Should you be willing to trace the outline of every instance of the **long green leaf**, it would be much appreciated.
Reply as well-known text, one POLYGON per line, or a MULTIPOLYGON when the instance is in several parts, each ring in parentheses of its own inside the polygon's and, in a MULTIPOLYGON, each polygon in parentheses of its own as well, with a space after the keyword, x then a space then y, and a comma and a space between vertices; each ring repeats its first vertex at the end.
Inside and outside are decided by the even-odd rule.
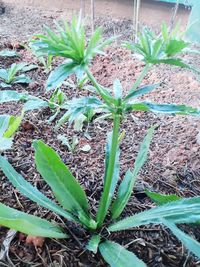
POLYGON ((136 178, 140 170, 144 164, 146 162, 150 144, 153 136, 153 134, 155 127, 151 127, 148 132, 142 143, 134 165, 134 170, 132 171, 128 170, 121 184, 120 184, 116 200, 113 203, 112 208, 111 206, 112 219, 116 219, 122 212, 128 202, 129 199, 132 193, 136 178))
POLYGON ((163 220, 163 224, 169 228, 172 232, 184 245, 187 249, 193 253, 199 258, 200 258, 200 243, 196 241, 196 240, 192 238, 188 235, 186 234, 182 231, 172 222, 167 220, 163 220))
POLYGON ((71 173, 67 167, 62 161, 55 151, 41 141, 35 141, 33 145, 35 149, 35 160, 37 168, 40 173, 44 179, 50 186, 56 198, 65 209, 79 216, 79 219, 90 227, 96 227, 94 221, 90 219, 88 211, 89 207, 85 193, 79 184, 71 173))
POLYGON ((15 117, 16 116, 11 116, 10 119, 8 128, 4 134, 3 136, 6 138, 8 138, 12 137, 12 135, 16 132, 20 125, 23 119, 24 113, 22 112, 23 113, 19 116, 15 117))
MULTIPOLYGON (((112 178, 112 182, 109 195, 108 205, 109 207, 112 198, 115 191, 116 186, 119 178, 120 166, 119 158, 120 156, 120 152, 119 143, 117 146, 117 151, 115 161, 115 165, 113 174, 112 178)), ((112 136, 112 132, 108 133, 107 141, 106 145, 105 154, 106 161, 105 159, 105 172, 104 183, 106 183, 106 179, 108 168, 109 162, 110 156, 111 158, 111 154, 112 136)))
POLYGON ((168 203, 169 204, 162 205, 158 207, 150 209, 151 210, 141 212, 139 213, 124 219, 113 224, 109 227, 108 228, 110 232, 116 231, 123 230, 142 225, 145 225, 151 223, 162 223, 163 218, 164 219, 169 220, 176 224, 183 223, 195 223, 200 221, 200 197, 195 197, 191 198, 188 198, 168 203))
POLYGON ((3 136, 9 125, 10 117, 9 115, 0 115, 0 138, 3 137, 3 136))
POLYGON ((22 177, 12 166, 7 160, 5 157, 0 156, 0 167, 5 175, 13 185, 14 186, 24 195, 39 205, 48 209, 64 217, 69 220, 73 221, 77 221, 77 220, 74 216, 69 213, 65 211, 44 195, 35 187, 33 186, 22 177))
POLYGON ((46 90, 48 91, 52 89, 54 89, 58 86, 61 85, 64 80, 71 75, 77 71, 77 70, 81 68, 75 64, 76 63, 70 61, 70 62, 64 64, 60 66, 53 71, 51 73, 47 81, 46 90))
POLYGON ((149 85, 141 87, 137 90, 134 90, 130 92, 129 93, 127 97, 124 99, 128 100, 132 98, 138 97, 144 94, 146 94, 152 91, 157 88, 160 84, 155 84, 153 85, 149 85))
POLYGON ((0 203, 0 225, 16 230, 29 235, 45 237, 58 238, 65 238, 68 236, 64 233, 63 233, 61 229, 55 225, 47 221, 48 220, 41 219, 35 216, 27 214, 11 208, 0 203))
POLYGON ((125 249, 125 248, 118 244, 110 241, 106 241, 102 243, 101 243, 99 247, 99 249, 103 257, 108 264, 112 267, 134 267, 132 266, 139 267, 146 267, 146 264, 136 256, 136 255, 129 251, 125 249))
POLYGON ((0 140, 0 151, 2 151, 6 150, 11 149, 13 141, 13 139, 11 138, 5 138, 1 137, 0 140))
POLYGON ((145 192, 149 198, 153 201, 158 205, 162 205, 170 202, 176 201, 182 199, 182 198, 174 194, 166 195, 153 192, 149 191, 150 190, 145 190, 145 192))
POLYGON ((141 103, 128 104, 126 109, 127 111, 131 110, 144 111, 149 111, 157 113, 169 114, 180 115, 200 115, 200 111, 199 109, 183 105, 167 104, 157 104, 145 102, 141 102, 141 103))

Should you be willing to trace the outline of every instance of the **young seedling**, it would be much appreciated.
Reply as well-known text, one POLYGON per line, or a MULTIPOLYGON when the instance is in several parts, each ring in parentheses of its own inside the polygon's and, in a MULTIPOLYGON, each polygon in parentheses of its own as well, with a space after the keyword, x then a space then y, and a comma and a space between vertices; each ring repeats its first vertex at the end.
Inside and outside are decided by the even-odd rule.
POLYGON ((45 72, 48 73, 52 70, 53 56, 40 51, 38 51, 37 46, 34 46, 34 42, 30 42, 29 46, 31 50, 34 55, 38 60, 39 62, 43 67, 45 72))
POLYGON ((37 68, 37 66, 33 64, 30 65, 26 63, 18 63, 20 64, 13 63, 9 69, 0 69, 0 87, 6 88, 7 87, 11 87, 12 84, 16 84, 20 83, 25 84, 29 84, 31 81, 31 79, 27 76, 24 74, 16 75, 20 72, 26 72, 37 68))
MULTIPOLYGON (((50 147, 40 140, 34 141, 35 159, 37 170, 52 190, 58 204, 52 201, 24 179, 20 174, 16 172, 5 157, 0 156, 0 167, 9 180, 20 192, 39 205, 51 210, 65 219, 81 225, 91 232, 91 238, 86 248, 94 253, 99 250, 104 259, 112 267, 130 267, 134 266, 143 267, 147 265, 133 253, 124 248, 120 245, 111 241, 102 234, 106 228, 109 233, 149 224, 161 224, 170 229, 175 236, 191 251, 200 259, 200 244, 177 227, 178 224, 198 223, 200 219, 200 197, 178 199, 173 196, 173 200, 167 196, 162 196, 162 204, 157 195, 149 193, 150 198, 157 199, 157 203, 162 205, 135 214, 129 217, 120 220, 120 216, 124 210, 132 194, 137 176, 147 159, 148 152, 155 128, 155 126, 150 128, 142 143, 135 161, 133 168, 127 170, 124 177, 119 177, 120 161, 120 142, 123 136, 120 132, 121 123, 128 112, 135 111, 153 112, 167 114, 200 116, 200 110, 182 105, 166 104, 159 104, 142 101, 138 101, 137 97, 156 89, 159 85, 149 85, 141 87, 141 83, 147 72, 153 64, 162 63, 176 65, 188 68, 186 64, 175 57, 181 51, 166 54, 165 46, 159 46, 159 53, 155 53, 153 61, 151 48, 144 51, 146 66, 126 96, 122 95, 123 90, 120 81, 116 80, 113 85, 113 95, 105 88, 99 85, 89 69, 89 62, 99 49, 96 41, 99 35, 95 31, 92 42, 90 41, 87 47, 85 46, 84 31, 80 23, 73 20, 71 29, 65 24, 66 32, 60 29, 61 38, 48 29, 48 36, 41 36, 40 44, 49 54, 63 56, 71 61, 59 67, 50 75, 47 88, 51 89, 79 68, 84 69, 93 86, 100 97, 106 111, 112 115, 113 123, 113 130, 108 135, 105 154, 105 166, 103 190, 98 209, 95 217, 91 214, 89 204, 85 193, 83 189, 55 151, 50 147)), ((67 238, 66 228, 62 229, 54 223, 16 210, 0 204, 0 224, 24 233, 37 236, 59 238, 67 238)), ((172 48, 168 47, 168 51, 174 50, 173 46, 177 42, 170 42, 172 48)), ((150 44, 154 48, 154 40, 150 44)))
POLYGON ((24 112, 21 112, 23 113, 19 116, 1 115, 0 116, 0 151, 5 151, 3 150, 11 149, 13 140, 13 136, 18 129, 22 121, 24 114, 24 112))

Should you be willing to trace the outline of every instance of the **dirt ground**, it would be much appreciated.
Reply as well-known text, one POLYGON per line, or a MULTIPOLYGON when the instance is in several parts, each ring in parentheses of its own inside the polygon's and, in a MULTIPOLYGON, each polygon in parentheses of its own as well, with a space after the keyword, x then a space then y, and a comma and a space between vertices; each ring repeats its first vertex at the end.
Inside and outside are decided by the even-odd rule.
MULTIPOLYGON (((159 126, 154 136, 149 155, 149 159, 140 173, 133 195, 123 215, 129 215, 154 206, 144 193, 144 189, 148 188, 156 192, 171 193, 186 197, 200 195, 200 150, 199 119, 195 117, 171 116, 165 116, 138 112, 128 115, 121 128, 126 131, 126 136, 121 145, 121 178, 127 169, 132 167, 140 144, 148 128, 155 123, 159 126)), ((57 139, 57 133, 53 129, 55 122, 50 125, 46 122, 52 114, 50 109, 29 112, 15 137, 13 148, 5 153, 10 162, 26 179, 36 186, 49 197, 53 198, 52 193, 41 178, 35 168, 32 141, 40 138, 55 149, 85 189, 91 204, 92 212, 96 211, 102 188, 104 161, 104 150, 106 133, 110 130, 112 125, 110 121, 92 122, 88 127, 84 127, 83 132, 77 133, 65 123, 58 132, 67 135, 71 139, 74 134, 79 138, 79 145, 74 153, 67 150, 57 139), (81 152, 80 148, 82 144, 89 144, 92 149, 87 153, 81 152), (84 134, 86 129, 91 138, 87 139, 84 134), (26 128, 27 123, 31 126, 26 128)), ((107 266, 98 254, 94 255, 85 251, 85 246, 90 236, 88 232, 68 223, 65 228, 76 237, 76 241, 71 237, 66 240, 45 240, 44 248, 36 248, 25 243, 25 238, 18 234, 11 243, 7 262, 0 262, 0 266, 27 266, 36 267, 40 266, 61 267, 82 266, 86 267, 107 266)), ((148 267, 191 267, 200 266, 200 261, 192 255, 188 253, 170 232, 161 226, 155 225, 150 225, 110 236, 110 238, 124 245, 130 244, 128 248, 146 262, 148 267)), ((145 99, 161 103, 171 103, 184 104, 196 107, 200 107, 200 83, 195 75, 188 71, 173 67, 155 66, 144 80, 142 84, 162 82, 160 87, 148 95, 145 99)), ((35 32, 42 31, 42 23, 53 25, 53 19, 59 19, 65 16, 65 12, 58 9, 54 11, 28 7, 14 7, 9 4, 6 8, 6 12, 0 16, 0 43, 2 47, 10 47, 26 40, 35 32)), ((117 44, 114 44, 106 50, 106 56, 97 56, 92 65, 94 75, 102 85, 111 87, 114 79, 119 78, 122 82, 124 89, 124 93, 129 89, 138 76, 144 64, 132 57, 131 53, 117 44)), ((60 218, 30 201, 15 190, 4 176, 0 172, 0 201, 10 206, 29 213, 57 221, 62 224, 60 218)), ((115 18, 115 19, 101 17, 96 18, 96 24, 104 26, 104 35, 121 34, 121 39, 132 39, 132 25, 131 20, 115 18)), ((17 84, 12 89, 20 91, 26 91, 35 96, 48 97, 45 93, 44 83, 48 77, 40 68, 29 73, 30 77, 37 82, 35 86, 23 87, 17 84)), ((0 114, 18 114, 20 110, 20 105, 0 105, 0 114)), ((200 227, 181 227, 200 242, 200 227)), ((84 93, 77 89, 71 90, 64 85, 63 89, 69 99, 84 93)), ((17 61, 36 61, 28 51, 20 49, 21 58, 17 61)), ((187 55, 186 60, 198 67, 200 66, 200 58, 187 55)), ((0 227, 0 244, 6 239, 7 229, 0 227)), ((0 67, 8 67, 14 59, 3 59, 0 63, 0 67)), ((159 24, 155 23, 152 27, 157 30, 159 24)), ((44 5, 46 1, 41 1, 44 5)))

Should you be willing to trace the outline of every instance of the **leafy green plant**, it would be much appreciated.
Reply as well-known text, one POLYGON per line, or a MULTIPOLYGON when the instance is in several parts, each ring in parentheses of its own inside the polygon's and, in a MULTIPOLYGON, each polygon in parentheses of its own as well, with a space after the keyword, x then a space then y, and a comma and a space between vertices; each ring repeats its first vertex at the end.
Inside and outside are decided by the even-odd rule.
POLYGON ((57 137, 58 140, 61 141, 62 145, 66 146, 67 147, 69 151, 74 152, 79 142, 78 138, 76 137, 78 136, 73 136, 72 139, 71 143, 66 135, 61 135, 60 133, 57 137))
POLYGON ((27 84, 31 82, 30 78, 24 74, 16 75, 20 72, 26 72, 34 69, 38 67, 37 66, 33 64, 30 65, 26 63, 18 63, 20 64, 13 63, 9 69, 0 69, 0 86, 4 88, 9 87, 11 87, 11 84, 16 84, 20 83, 27 84))
POLYGON ((147 64, 146 66, 147 72, 151 65, 152 64, 167 64, 185 68, 190 69, 194 71, 199 73, 199 70, 196 69, 183 60, 181 57, 177 57, 177 54, 194 51, 188 48, 192 44, 186 41, 183 36, 186 34, 181 32, 178 23, 175 28, 171 31, 167 28, 166 24, 163 23, 161 33, 158 35, 146 28, 144 29, 142 33, 138 35, 138 42, 136 43, 124 42, 123 46, 129 49, 135 53, 147 64))
POLYGON ((19 116, 1 115, 0 116, 0 151, 6 150, 11 148, 12 146, 13 136, 18 129, 22 121, 24 113, 22 112, 23 113, 19 116))
POLYGON ((5 50, 1 50, 0 53, 0 57, 19 57, 19 54, 14 50, 9 50, 3 49, 5 50))
POLYGON ((35 35, 40 40, 33 40, 33 44, 36 48, 38 52, 53 56, 59 56, 68 60, 65 62, 51 73, 48 79, 47 84, 47 90, 55 89, 56 88, 73 73, 79 73, 84 71, 85 66, 87 66, 90 62, 93 57, 98 54, 102 54, 103 48, 112 42, 113 38, 110 39, 103 42, 101 41, 102 33, 102 29, 97 29, 87 42, 85 30, 81 22, 81 15, 78 20, 74 17, 72 21, 71 26, 66 21, 63 26, 57 23, 56 22, 57 32, 53 32, 49 27, 45 26, 45 30, 48 36, 42 35, 35 35))
POLYGON ((31 50, 34 55, 38 60, 40 64, 44 67, 44 71, 47 73, 48 73, 52 70, 53 56, 51 55, 49 55, 44 52, 39 51, 37 48, 38 47, 34 45, 34 42, 30 42, 29 46, 31 50))
MULTIPOLYGON (((147 159, 148 151, 156 126, 150 128, 142 143, 132 169, 128 169, 124 176, 120 178, 120 144, 123 135, 120 131, 121 122, 128 112, 135 111, 153 112, 157 113, 200 116, 200 110, 182 105, 149 103, 145 101, 139 101, 138 97, 156 89, 159 85, 153 85, 141 86, 141 82, 148 70, 153 64, 162 63, 171 64, 172 60, 162 60, 160 53, 155 53, 156 57, 151 63, 147 62, 146 66, 126 96, 123 96, 123 89, 119 80, 114 81, 113 93, 97 83, 89 68, 89 63, 93 56, 100 50, 96 40, 100 40, 97 30, 93 37, 94 41, 85 46, 85 33, 80 23, 73 20, 71 28, 66 24, 66 29, 59 28, 60 37, 47 28, 48 36, 37 36, 42 39, 39 43, 48 54, 63 56, 71 60, 67 64, 59 67, 50 77, 48 89, 55 87, 68 76, 80 68, 85 71, 96 92, 94 97, 85 98, 84 101, 93 105, 92 108, 103 105, 106 112, 112 115, 113 123, 113 130, 108 135, 105 154, 105 165, 103 190, 98 209, 95 217, 91 214, 89 204, 85 193, 83 189, 55 151, 40 140, 34 141, 33 145, 35 150, 35 162, 38 171, 52 190, 59 205, 49 199, 17 173, 4 156, 0 156, 0 167, 9 180, 20 192, 39 205, 51 210, 65 219, 79 224, 91 232, 91 238, 86 248, 96 253, 98 249, 110 266, 115 267, 133 266, 142 267, 147 266, 137 256, 120 245, 110 241, 102 234, 105 227, 109 233, 153 223, 161 224, 170 229, 175 236, 191 251, 200 259, 200 244, 175 226, 182 223, 186 224, 195 223, 200 220, 200 197, 180 199, 174 197, 167 201, 162 200, 162 205, 135 214, 123 219, 119 219, 126 206, 132 194, 137 176, 147 159), (97 94, 101 99, 97 99, 97 94)), ((7 207, 0 203, 0 224, 28 234, 46 237, 66 238, 65 228, 62 229, 58 226, 45 220, 7 207)), ((71 113, 72 119, 82 110, 82 103, 79 107, 79 99, 77 99, 71 113)), ((173 61, 180 62, 175 55, 182 51, 177 49, 173 54, 173 61)), ((148 193, 150 197, 156 199, 158 204, 160 200, 158 195, 148 193)), ((171 59, 172 53, 165 53, 165 59, 171 59)), ((186 64, 172 64, 188 68, 186 64)), ((169 38, 168 43, 173 47, 174 43, 169 38)), ((149 39, 152 48, 154 41, 149 39)))

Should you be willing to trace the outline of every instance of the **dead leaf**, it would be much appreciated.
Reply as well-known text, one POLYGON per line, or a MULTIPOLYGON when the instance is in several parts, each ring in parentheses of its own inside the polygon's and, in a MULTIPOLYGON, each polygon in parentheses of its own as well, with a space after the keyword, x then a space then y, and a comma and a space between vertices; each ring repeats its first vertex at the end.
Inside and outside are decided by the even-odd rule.
POLYGON ((26 244, 33 245, 36 247, 43 247, 45 239, 44 237, 30 236, 31 235, 27 236, 26 240, 26 244))

